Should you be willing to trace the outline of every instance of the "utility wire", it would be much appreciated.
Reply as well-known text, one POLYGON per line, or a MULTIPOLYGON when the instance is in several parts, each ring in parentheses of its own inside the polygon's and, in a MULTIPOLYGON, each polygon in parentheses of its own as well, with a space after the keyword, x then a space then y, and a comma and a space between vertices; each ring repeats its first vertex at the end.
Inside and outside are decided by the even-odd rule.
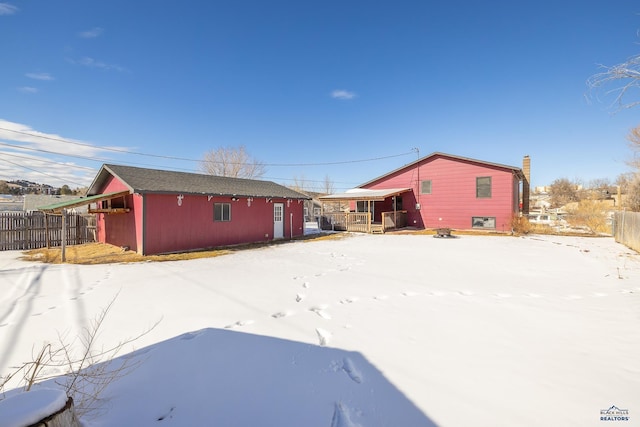
POLYGON ((68 166, 72 168, 79 169, 83 169, 89 171, 95 172, 96 169, 90 167, 78 165, 68 165, 68 164, 40 158, 23 156, 18 155, 9 153, 5 151, 0 153, 4 156, 8 156, 32 161, 41 163, 52 164, 62 166, 68 166))
MULTIPOLYGON (((202 163, 203 159, 195 159, 138 152, 122 149, 98 146, 94 145, 45 136, 22 131, 14 130, 0 127, 1 130, 29 136, 86 147, 102 151, 108 151, 132 155, 144 156, 158 158, 202 163)), ((408 155, 414 152, 413 150, 409 152, 392 155, 373 158, 330 162, 308 163, 262 163, 266 166, 279 167, 323 166, 336 165, 358 163, 381 160, 408 155)), ((206 162, 212 163, 210 160, 206 162)))
MULTIPOLYGON (((92 157, 70 154, 62 153, 41 149, 31 147, 17 146, 0 142, 0 146, 9 147, 15 149, 25 150, 57 155, 76 158, 89 161, 103 163, 111 163, 112 159, 107 159, 92 157)), ((60 165, 65 165, 64 163, 47 160, 43 160, 26 157, 8 153, 6 151, 1 154, 17 157, 60 165)), ((145 166, 156 168, 159 166, 151 164, 134 162, 119 162, 126 165, 145 166)), ((267 176, 263 178, 275 181, 296 181, 296 178, 267 177, 267 176)), ((194 173, 194 169, 181 168, 172 166, 171 169, 173 170, 194 173)), ((298 179, 304 182, 317 183, 324 183, 325 180, 298 179)), ((78 165, 73 165, 74 168, 96 171, 95 168, 86 167, 78 165)), ((354 184, 353 182, 335 181, 331 181, 335 184, 354 184)))
POLYGON ((65 178, 65 179, 62 178, 58 176, 51 175, 41 171, 10 161, 6 159, 0 159, 0 160, 18 167, 24 169, 52 178, 56 180, 63 180, 67 182, 70 182, 81 187, 85 186, 84 185, 65 178))

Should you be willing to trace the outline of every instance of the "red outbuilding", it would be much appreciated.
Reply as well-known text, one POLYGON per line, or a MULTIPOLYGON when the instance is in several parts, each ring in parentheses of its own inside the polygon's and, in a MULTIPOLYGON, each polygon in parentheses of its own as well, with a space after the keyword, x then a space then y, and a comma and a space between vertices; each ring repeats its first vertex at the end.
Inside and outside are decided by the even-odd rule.
POLYGON ((274 182, 226 177, 105 164, 101 168, 88 190, 88 196, 101 196, 98 207, 90 209, 97 214, 97 241, 128 248, 144 255, 179 252, 296 237, 304 234, 304 203, 309 197, 274 182))
MULTIPOLYGON (((373 179, 346 193, 321 197, 324 202, 350 202, 351 213, 368 212, 372 222, 367 231, 383 230, 405 226, 413 226, 419 228, 485 229, 508 232, 511 228, 512 218, 521 212, 528 213, 530 159, 525 155, 522 168, 436 152, 393 171, 373 179)), ((338 221, 338 214, 332 214, 331 221, 338 221)))

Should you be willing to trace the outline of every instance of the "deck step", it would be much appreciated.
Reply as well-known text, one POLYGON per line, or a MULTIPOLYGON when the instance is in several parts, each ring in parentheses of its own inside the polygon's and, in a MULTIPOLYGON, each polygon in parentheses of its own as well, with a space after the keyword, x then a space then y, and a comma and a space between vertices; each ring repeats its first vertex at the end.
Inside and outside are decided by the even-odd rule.
POLYGON ((382 234, 384 233, 384 229, 382 225, 373 225, 372 223, 370 231, 373 234, 382 234))

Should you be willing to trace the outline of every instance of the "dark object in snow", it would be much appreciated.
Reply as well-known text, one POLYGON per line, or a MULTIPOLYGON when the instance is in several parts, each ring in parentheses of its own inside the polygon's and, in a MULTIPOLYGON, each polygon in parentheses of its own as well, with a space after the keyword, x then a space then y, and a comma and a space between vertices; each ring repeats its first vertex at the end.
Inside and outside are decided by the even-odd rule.
POLYGON ((436 232, 437 233, 433 236, 436 238, 440 238, 445 237, 449 238, 454 236, 451 235, 451 231, 453 231, 449 228, 439 228, 435 230, 436 232))

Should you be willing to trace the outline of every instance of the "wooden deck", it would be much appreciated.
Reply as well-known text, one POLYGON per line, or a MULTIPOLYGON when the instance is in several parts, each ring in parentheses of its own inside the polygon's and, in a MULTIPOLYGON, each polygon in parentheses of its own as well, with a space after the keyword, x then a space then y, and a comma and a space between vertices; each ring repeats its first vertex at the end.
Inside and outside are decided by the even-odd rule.
POLYGON ((323 214, 323 223, 330 229, 339 231, 360 232, 366 233, 381 234, 389 230, 406 226, 406 211, 398 211, 394 212, 386 212, 382 214, 382 222, 372 222, 370 212, 350 212, 328 213, 323 214))

